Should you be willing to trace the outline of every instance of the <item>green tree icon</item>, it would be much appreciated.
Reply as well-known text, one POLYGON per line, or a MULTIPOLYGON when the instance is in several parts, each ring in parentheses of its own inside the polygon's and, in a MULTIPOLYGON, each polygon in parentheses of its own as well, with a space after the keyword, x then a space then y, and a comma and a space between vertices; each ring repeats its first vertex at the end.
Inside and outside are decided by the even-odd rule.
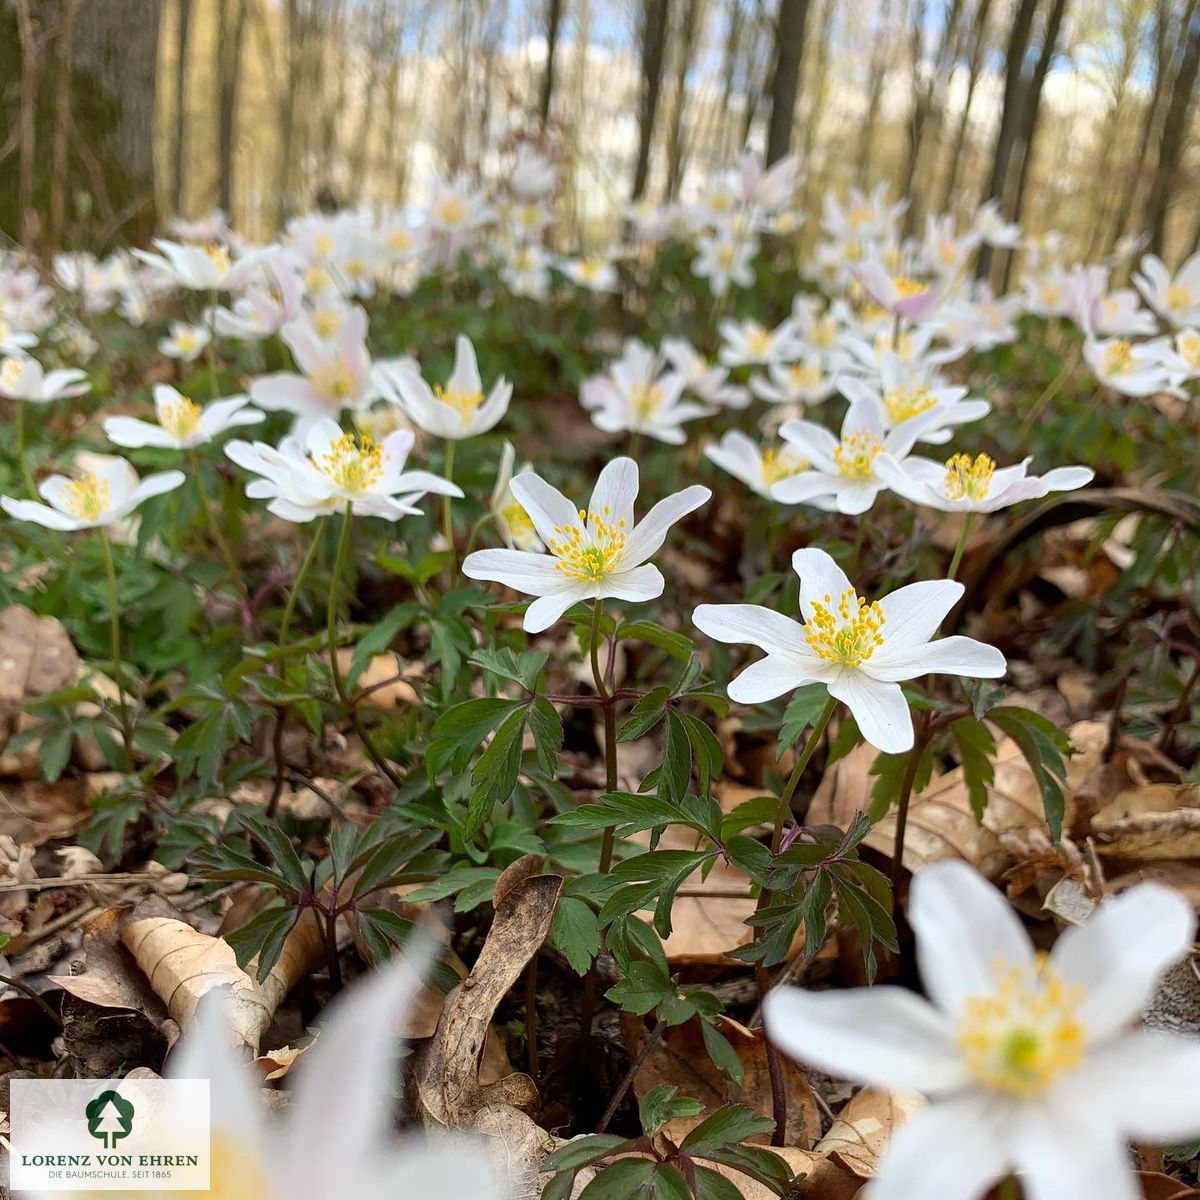
POLYGON ((107 1090, 96 1097, 87 1105, 85 1111, 90 1135, 102 1141, 106 1149, 113 1149, 117 1141, 131 1134, 135 1110, 133 1104, 114 1090, 107 1090))

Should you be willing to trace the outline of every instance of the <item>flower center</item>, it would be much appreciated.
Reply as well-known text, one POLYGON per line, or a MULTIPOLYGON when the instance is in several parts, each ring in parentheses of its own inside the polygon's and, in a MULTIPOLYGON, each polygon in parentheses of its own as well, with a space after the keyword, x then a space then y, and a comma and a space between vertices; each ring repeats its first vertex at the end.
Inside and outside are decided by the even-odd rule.
POLYGON ((187 330, 179 333, 176 339, 176 347, 182 353, 186 354, 190 353, 197 348, 198 343, 198 339, 196 335, 193 331, 187 330))
POLYGON ((224 246, 217 244, 211 244, 205 247, 205 252, 210 261, 222 272, 228 271, 230 264, 230 258, 228 250, 224 246))
POLYGON ((195 434, 198 430, 201 414, 201 408, 187 397, 180 397, 163 405, 160 421, 162 428, 173 438, 180 441, 195 434))
POLYGON ((439 203, 438 210, 439 217, 443 224, 454 226, 462 224, 465 219, 466 211, 464 203, 457 197, 451 196, 445 198, 439 203))
POLYGON ((923 294, 929 289, 925 283, 902 276, 896 276, 892 281, 899 298, 907 298, 923 294))
POLYGON ((499 516, 515 539, 529 538, 536 532, 532 522, 524 508, 514 499, 500 510, 499 516))
POLYGON ((318 367, 310 377, 310 381, 319 394, 328 401, 341 403, 354 397, 358 390, 355 377, 349 366, 340 356, 318 367))
POLYGON ((17 388, 25 371, 21 361, 14 357, 7 357, 0 366, 0 382, 7 390, 13 390, 17 388))
POLYGON ((761 472, 763 481, 768 487, 782 479, 788 478, 808 469, 810 465, 808 461, 798 456, 788 447, 765 450, 762 459, 761 472))
POLYGON ((663 399, 663 394, 661 388, 639 381, 632 386, 630 393, 630 402, 633 413, 638 419, 643 421, 651 419, 659 409, 663 399))
POLYGON ((723 268, 728 268, 733 264, 735 257, 735 248, 731 245, 727 243, 718 247, 716 254, 716 258, 719 265, 723 268))
POLYGON ((331 444, 325 452, 313 459, 314 465, 339 488, 348 493, 362 493, 379 482, 383 475, 383 448, 366 435, 357 440, 353 434, 343 434, 341 438, 331 444))
POLYGON ((314 249, 317 255, 321 257, 327 257, 331 252, 333 248, 333 238, 327 233, 320 233, 314 239, 314 249))
POLYGON ((581 525, 555 527, 555 538, 550 539, 548 545, 551 552, 558 560, 555 567, 569 579, 585 583, 595 583, 602 580, 616 569, 623 555, 626 541, 625 520, 610 521, 611 509, 607 504, 600 512, 579 510, 581 525))
POLYGON ((214 1130, 212 1137, 211 1178, 211 1200, 271 1200, 274 1194, 259 1148, 232 1132, 214 1130))
POLYGON ((935 406, 937 401, 928 388, 922 385, 910 388, 896 388, 887 390, 883 397, 886 410, 893 424, 899 424, 927 411, 935 406))
POLYGON ((772 340, 770 333, 760 326, 752 325, 748 330, 746 336, 746 345, 751 354, 757 357, 765 357, 771 348, 772 340))
POLYGON ((788 377, 790 385, 796 391, 819 388, 822 380, 822 374, 819 367, 807 364, 798 363, 788 367, 788 377))
POLYGON ((388 239, 388 248, 394 252, 401 252, 408 251, 412 246, 412 239, 409 233, 402 230, 398 230, 391 233, 388 239))
POLYGON ((77 480, 69 482, 65 490, 64 504, 68 512, 79 520, 96 521, 111 508, 111 488, 108 480, 90 472, 83 472, 77 480))
POLYGON ((1026 1098, 1038 1097, 1057 1076, 1076 1067, 1082 1059, 1087 1036, 1075 1013, 1085 994, 1080 987, 1068 987, 1042 963, 1033 978, 1021 967, 1000 960, 992 967, 997 987, 993 993, 968 997, 959 1016, 957 1041, 969 1073, 982 1085, 1026 1098))
POLYGON ((336 309, 327 308, 314 311, 311 320, 313 328, 319 336, 326 339, 332 337, 341 329, 343 321, 340 313, 336 309))
POLYGON ((843 437, 833 452, 833 459, 841 475, 848 480, 863 481, 873 477, 873 461, 884 449, 884 443, 871 432, 863 430, 855 432, 843 437))
POLYGON ((848 224, 854 229, 859 229, 871 222, 874 216, 873 210, 869 207, 864 206, 849 211, 847 215, 848 224))
POLYGON ((1181 355, 1191 368, 1200 368, 1200 333, 1193 331, 1185 331, 1178 336, 1178 348, 1181 355))
POLYGON ((947 460, 944 481, 944 493, 948 499, 955 500, 964 498, 977 501, 985 499, 988 495, 996 464, 990 456, 981 453, 973 461, 968 454, 958 453, 947 460))
POLYGON ((1191 291, 1187 286, 1177 283, 1173 283, 1166 289, 1166 306, 1172 310, 1182 310, 1190 307, 1192 303, 1191 291))
POLYGON ((599 275, 604 265, 605 260, 598 258, 588 258, 580 261, 579 266, 579 272, 581 279, 590 282, 594 281, 599 275))
POLYGON ((879 604, 858 596, 852 587, 845 590, 835 605, 830 594, 825 594, 823 601, 813 601, 813 613, 805 625, 806 640, 811 649, 825 661, 856 668, 869 659, 884 640, 881 629, 886 620, 879 604))
POLYGON ((1131 346, 1128 340, 1120 339, 1111 343, 1105 350, 1103 364, 1106 373, 1112 375, 1122 375, 1132 371, 1133 361, 1131 346))
POLYGON ((468 425, 472 416, 483 402, 483 393, 478 390, 471 391, 461 390, 451 387, 444 388, 435 386, 433 390, 436 400, 454 409, 460 413, 464 428, 468 425))

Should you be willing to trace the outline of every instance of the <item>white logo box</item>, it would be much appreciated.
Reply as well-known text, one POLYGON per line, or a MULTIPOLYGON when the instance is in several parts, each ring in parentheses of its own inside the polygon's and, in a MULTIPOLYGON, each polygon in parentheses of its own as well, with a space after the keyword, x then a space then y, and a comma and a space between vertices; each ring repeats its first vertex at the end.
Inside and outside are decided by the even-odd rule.
POLYGON ((210 1187, 210 1105, 208 1080, 129 1079, 125 1080, 13 1080, 11 1084, 10 1189, 18 1196, 36 1196, 58 1191, 205 1191, 210 1187))

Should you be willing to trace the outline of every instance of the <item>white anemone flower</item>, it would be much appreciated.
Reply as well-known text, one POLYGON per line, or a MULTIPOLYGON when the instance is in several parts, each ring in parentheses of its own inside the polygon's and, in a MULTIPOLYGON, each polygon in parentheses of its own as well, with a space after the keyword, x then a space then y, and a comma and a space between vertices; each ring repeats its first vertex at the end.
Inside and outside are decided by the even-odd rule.
POLYGON ((485 396, 473 345, 464 335, 457 338, 454 370, 444 386, 429 386, 412 360, 405 359, 381 366, 377 373, 381 387, 391 395, 416 425, 429 434, 456 441, 476 436, 492 429, 506 413, 512 396, 513 385, 501 376, 485 396))
POLYGON ((201 1004, 195 1028, 185 1034, 168 1064, 168 1078, 209 1079, 212 1155, 210 1194, 214 1200, 324 1200, 328 1197, 436 1196, 441 1200, 504 1200, 509 1192, 483 1144, 461 1135, 394 1136, 394 1060, 385 1049, 413 1004, 420 983, 412 969, 397 961, 380 969, 333 1002, 322 1015, 320 1035, 294 1071, 291 1100, 282 1118, 270 1120, 261 1096, 259 1076, 232 1050, 224 992, 209 993, 201 1004))
POLYGON ((612 364, 607 374, 594 376, 584 381, 580 390, 580 403, 591 413, 593 424, 606 433, 628 432, 646 435, 668 444, 681 445, 687 440, 682 425, 691 420, 713 415, 714 408, 681 398, 686 386, 685 378, 676 371, 663 372, 661 359, 651 348, 631 338, 625 344, 621 357, 612 364))
POLYGON ((722 344, 719 354, 720 363, 728 367, 751 365, 765 366, 771 363, 792 361, 800 357, 803 347, 797 339, 792 321, 789 317, 772 330, 753 320, 741 322, 729 319, 722 320, 719 325, 722 344))
MULTIPOLYGON (((489 508, 507 548, 541 554, 545 548, 529 516, 514 495, 511 486, 516 452, 511 442, 505 441, 489 506, 489 508)), ((521 474, 533 469, 528 463, 521 468, 521 474)))
POLYGON ((728 382, 729 371, 723 367, 712 364, 686 340, 681 338, 665 338, 661 347, 662 356, 678 374, 684 378, 687 390, 691 391, 703 402, 717 406, 738 409, 746 408, 750 402, 750 395, 747 388, 728 382))
POLYGON ((259 477, 246 486, 247 497, 270 500, 267 510, 287 521, 305 523, 349 507, 355 516, 374 516, 392 520, 421 512, 416 503, 428 492, 462 499, 463 491, 452 482, 427 472, 403 470, 416 437, 411 431, 397 431, 378 443, 367 437, 344 433, 335 421, 323 418, 311 426, 303 443, 295 437, 286 439, 277 450, 266 443, 234 440, 226 444, 225 453, 233 462, 259 477))
POLYGON ((201 325, 195 325, 184 322, 171 321, 169 336, 161 340, 158 345, 159 351, 166 356, 185 362, 194 362, 205 349, 211 338, 210 330, 201 325))
POLYGON ((953 636, 931 641, 935 630, 963 594, 963 585, 953 580, 929 580, 906 585, 872 603, 860 597, 831 557, 821 549, 797 549, 791 562, 800 580, 799 597, 803 625, 769 608, 745 604, 700 605, 692 615, 696 627, 719 642, 753 644, 766 651, 767 657, 747 667, 729 684, 729 698, 744 704, 764 703, 811 682, 825 684, 831 697, 847 705, 867 742, 886 753, 899 753, 912 748, 914 737, 911 714, 899 682, 931 673, 957 674, 973 678, 998 678, 1007 670, 1004 657, 997 649, 968 637, 953 636))
POLYGON ((204 445, 232 428, 259 423, 264 420, 264 413, 248 406, 248 396, 239 395, 215 401, 202 407, 169 385, 158 385, 153 389, 157 424, 123 415, 104 419, 103 426, 105 434, 114 444, 128 448, 152 447, 185 450, 204 445))
POLYGON ((728 231, 722 230, 712 235, 703 235, 695 240, 698 253, 691 266, 692 273, 697 277, 707 279, 713 297, 721 297, 727 293, 731 284, 744 289, 753 285, 756 276, 751 264, 758 249, 757 240, 737 236, 728 231))
POLYGON ((766 499, 772 499, 771 488, 778 482, 808 469, 810 464, 785 443, 775 448, 762 449, 746 435, 738 431, 729 431, 722 436, 720 443, 705 448, 706 457, 749 487, 756 494, 766 499))
POLYGON ((525 142, 518 147, 515 161, 508 175, 507 182, 513 193, 527 201, 539 200, 553 191, 556 181, 555 166, 539 150, 525 142))
POLYGON ((57 369, 46 372, 36 360, 24 355, 5 358, 0 364, 0 397, 42 404, 65 398, 75 397, 85 393, 91 388, 85 372, 77 368, 57 369))
POLYGON ((1161 259, 1154 255, 1146 255, 1141 261, 1141 272, 1133 274, 1133 282, 1151 307, 1165 320, 1177 327, 1200 325, 1200 252, 1191 256, 1173 277, 1161 259))
POLYGON ((614 293, 619 291, 619 281, 616 269, 613 263, 605 257, 595 256, 575 259, 561 259, 558 263, 558 269, 577 286, 596 293, 614 293))
POLYGON ((942 294, 938 287, 926 281, 893 274, 879 261, 873 259, 853 268, 852 273, 874 303, 887 312, 903 319, 918 322, 929 317, 941 302, 942 294))
POLYGON ((490 221, 494 215, 493 211, 487 206, 481 192, 471 187, 466 177, 461 175, 451 180, 438 183, 427 216, 428 225, 431 230, 447 236, 460 236, 490 221))
POLYGON ((1014 466, 997 469, 995 461, 986 454, 970 455, 957 452, 943 464, 922 457, 910 456, 901 463, 894 462, 886 453, 875 462, 876 473, 886 481, 891 490, 916 504, 948 512, 992 513, 1027 500, 1041 498, 1053 492, 1074 490, 1087 485, 1094 477, 1093 470, 1080 466, 1056 468, 1041 476, 1026 474, 1031 457, 1014 466))
POLYGON ((1170 372, 1164 363, 1170 348, 1168 340, 1164 338, 1137 344, 1123 338, 1096 339, 1089 337, 1084 341, 1083 356, 1099 382, 1127 396, 1144 397, 1168 390, 1171 386, 1170 372))
POLYGON ((789 364, 773 363, 768 365, 766 375, 754 375, 750 381, 750 388, 756 396, 774 405, 815 404, 829 398, 836 389, 836 376, 826 371, 821 354, 805 351, 798 361, 789 364))
POLYGON ((562 493, 531 471, 512 478, 512 493, 528 515, 549 553, 537 554, 511 549, 490 549, 473 552, 463 563, 463 572, 468 578, 497 582, 537 598, 528 607, 523 621, 526 632, 543 632, 579 601, 608 598, 637 603, 661 596, 665 585, 661 571, 647 561, 662 545, 671 526, 708 501, 711 491, 695 484, 658 502, 640 522, 634 523, 634 505, 639 489, 639 469, 633 460, 623 456, 610 462, 600 473, 587 509, 578 509, 562 493))
POLYGON ((0 316, 0 355, 20 357, 28 350, 37 345, 38 339, 36 334, 18 329, 2 316, 0 316))
POLYGON ((153 244, 159 252, 157 254, 135 248, 132 253, 141 261, 159 270, 185 289, 210 292, 221 289, 225 284, 233 265, 228 249, 219 243, 204 245, 178 243, 164 239, 154 239, 153 244))
POLYGON ((1021 238, 1019 225, 1005 221, 1000 212, 1000 201, 994 198, 987 201, 977 209, 973 223, 973 231, 985 243, 992 247, 1014 249, 1019 246, 1021 238))
POLYGON ((1143 1195, 1126 1156, 1126 1141, 1179 1144, 1200 1135, 1200 1044, 1189 1038, 1132 1029, 1169 966, 1188 953, 1196 917, 1181 895, 1157 883, 1141 883, 1101 905, 1089 920, 1062 933, 1048 956, 1039 955, 1006 898, 965 862, 943 861, 923 869, 913 880, 909 910, 927 1000, 894 985, 821 992, 785 987, 767 996, 764 1013, 768 1034, 786 1053, 822 1070, 872 1086, 922 1091, 933 1103, 908 1119, 892 1137, 869 1189, 871 1200, 909 1200, 920 1195, 946 1200, 978 1200, 996 1180, 1014 1172, 1030 1200, 1132 1200, 1143 1195))
POLYGON ((112 526, 128 517, 143 501, 178 488, 187 478, 181 471, 173 470, 154 474, 140 480, 134 468, 123 458, 84 452, 75 457, 75 478, 55 474, 41 482, 37 490, 49 504, 0 496, 0 506, 11 516, 19 520, 32 522, 53 530, 70 531, 112 526))
POLYGON ((927 428, 931 416, 923 415, 885 433, 879 407, 867 398, 852 402, 845 416, 838 439, 822 426, 803 420, 789 420, 780 427, 780 434, 798 454, 812 464, 811 469, 780 481, 772 490, 773 498, 783 503, 815 503, 825 508, 823 501, 830 500, 834 510, 849 515, 865 513, 872 507, 880 491, 889 485, 875 470, 876 459, 886 451, 895 461, 903 461, 927 428))

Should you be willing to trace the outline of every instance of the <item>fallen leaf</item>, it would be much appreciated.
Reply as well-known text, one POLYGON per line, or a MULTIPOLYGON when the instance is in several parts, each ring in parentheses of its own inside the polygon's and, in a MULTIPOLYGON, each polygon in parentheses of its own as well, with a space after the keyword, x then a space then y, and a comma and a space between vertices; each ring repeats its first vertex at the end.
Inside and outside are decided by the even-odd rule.
POLYGON ((925 1105, 924 1099, 915 1092, 864 1088, 855 1094, 838 1114, 833 1124, 815 1148, 814 1153, 836 1161, 863 1179, 874 1177, 880 1160, 894 1131, 906 1119, 925 1105))

